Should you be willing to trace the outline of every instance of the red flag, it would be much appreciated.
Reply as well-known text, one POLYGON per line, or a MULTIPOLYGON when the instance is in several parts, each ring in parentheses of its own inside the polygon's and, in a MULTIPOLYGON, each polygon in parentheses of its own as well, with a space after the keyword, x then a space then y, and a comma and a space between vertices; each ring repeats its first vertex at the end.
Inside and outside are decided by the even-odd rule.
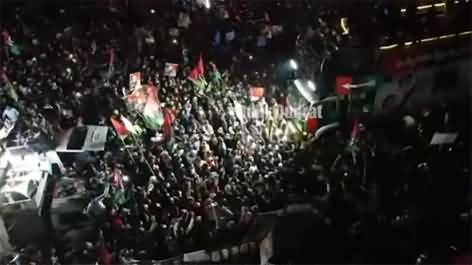
POLYGON ((204 65, 202 57, 202 55, 200 55, 199 59, 196 66, 191 72, 189 79, 193 80, 197 80, 203 78, 204 76, 204 65))
POLYGON ((346 85, 352 84, 353 80, 354 79, 350 76, 337 76, 336 79, 336 93, 340 95, 347 95, 351 93, 351 89, 350 88, 345 86, 346 85))
POLYGON ((1 33, 3 37, 4 44, 8 46, 13 46, 13 41, 9 33, 7 32, 9 31, 4 31, 1 33))
POLYGON ((315 117, 309 117, 307 120, 307 129, 308 133, 315 133, 318 128, 319 124, 319 119, 315 117))
POLYGON ((124 123, 119 120, 112 118, 111 117, 111 122, 117 133, 119 137, 123 137, 129 134, 129 131, 124 124, 124 123))

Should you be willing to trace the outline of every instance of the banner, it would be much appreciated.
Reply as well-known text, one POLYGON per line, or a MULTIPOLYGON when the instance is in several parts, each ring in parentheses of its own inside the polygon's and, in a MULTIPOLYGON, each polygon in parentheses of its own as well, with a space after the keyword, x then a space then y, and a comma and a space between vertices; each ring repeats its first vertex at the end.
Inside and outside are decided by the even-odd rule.
POLYGON ((129 75, 129 88, 132 92, 133 91, 141 87, 141 74, 140 72, 136 72, 129 75))
POLYGON ((165 66, 164 72, 164 76, 175 77, 176 77, 179 65, 174 63, 166 63, 165 66))
POLYGON ((59 144, 55 151, 62 152, 73 152, 96 151, 104 151, 108 130, 108 126, 99 126, 87 125, 89 126, 71 128, 62 133, 59 137, 59 144))

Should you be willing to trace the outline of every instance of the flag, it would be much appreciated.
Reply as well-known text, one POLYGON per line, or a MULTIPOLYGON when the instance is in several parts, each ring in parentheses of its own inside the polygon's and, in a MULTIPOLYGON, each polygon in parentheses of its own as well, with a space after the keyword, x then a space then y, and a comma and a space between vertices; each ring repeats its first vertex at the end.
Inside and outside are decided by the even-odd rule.
POLYGON ((253 101, 256 101, 264 97, 265 93, 265 89, 262 87, 250 87, 249 92, 250 99, 253 101))
POLYGON ((7 32, 9 31, 3 31, 2 33, 4 44, 9 47, 9 51, 10 50, 12 54, 16 55, 20 55, 21 53, 19 48, 14 42, 11 37, 11 35, 7 32))
POLYGON ((129 75, 129 87, 131 91, 133 91, 141 87, 141 74, 140 72, 136 72, 129 75))
POLYGON ((174 63, 166 63, 165 66, 164 72, 164 76, 175 77, 177 74, 178 69, 179 65, 174 63))
POLYGON ((313 116, 309 117, 308 117, 306 122, 307 132, 310 133, 315 133, 318 128, 319 124, 319 119, 316 117, 311 117, 313 116))
POLYGON ((351 93, 351 90, 349 86, 347 85, 351 85, 353 83, 353 79, 352 76, 337 76, 336 79, 336 93, 340 95, 347 95, 351 93))
POLYGON ((140 134, 141 130, 139 126, 135 125, 133 125, 131 121, 125 117, 123 116, 121 116, 121 120, 126 129, 130 132, 130 133, 135 135, 140 134))
POLYGON ((189 78, 190 80, 195 81, 199 80, 204 79, 204 65, 202 57, 202 55, 200 55, 196 67, 192 70, 190 75, 189 78))
POLYGON ((123 138, 127 136, 130 132, 126 127, 124 123, 121 121, 117 119, 113 118, 111 118, 111 122, 115 130, 120 138, 123 138))
POLYGON ((153 86, 148 86, 146 90, 147 90, 147 97, 143 112, 144 120, 147 127, 151 129, 159 129, 164 123, 164 118, 159 104, 159 100, 157 94, 157 87, 153 86))
POLYGON ((57 137, 58 141, 56 151, 61 152, 72 152, 95 151, 103 151, 105 147, 108 131, 108 127, 106 126, 86 125, 88 126, 75 127, 67 130, 63 132, 57 137))

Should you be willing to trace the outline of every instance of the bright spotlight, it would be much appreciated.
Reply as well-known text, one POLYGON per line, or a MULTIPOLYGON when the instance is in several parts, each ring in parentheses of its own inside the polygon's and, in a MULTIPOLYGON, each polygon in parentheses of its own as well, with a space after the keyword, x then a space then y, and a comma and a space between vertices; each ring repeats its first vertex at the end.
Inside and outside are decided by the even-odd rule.
POLYGON ((156 12, 155 9, 150 9, 150 13, 153 14, 156 12))
POLYGON ((207 9, 210 9, 210 0, 205 0, 204 5, 207 9))
POLYGON ((296 61, 292 59, 289 61, 291 67, 293 70, 297 70, 298 69, 298 65, 296 61))
POLYGON ((316 91, 316 86, 314 82, 310 80, 308 82, 308 86, 312 91, 316 91))

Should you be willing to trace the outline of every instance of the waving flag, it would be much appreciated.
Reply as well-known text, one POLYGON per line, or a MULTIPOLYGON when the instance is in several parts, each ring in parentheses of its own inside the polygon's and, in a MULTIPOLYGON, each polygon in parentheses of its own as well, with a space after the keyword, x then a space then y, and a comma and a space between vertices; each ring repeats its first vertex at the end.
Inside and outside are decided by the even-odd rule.
POLYGON ((143 115, 144 117, 144 121, 147 127, 151 129, 159 129, 164 123, 164 118, 159 104, 159 100, 157 94, 157 87, 153 86, 147 86, 147 96, 146 103, 144 107, 143 115))
POLYGON ((19 48, 14 42, 11 37, 11 35, 7 32, 9 31, 3 31, 2 33, 4 44, 9 47, 9 51, 10 50, 12 54, 16 55, 20 55, 21 53, 19 48))
POLYGON ((119 119, 111 118, 111 122, 115 130, 120 138, 123 138, 129 135, 130 131, 126 128, 125 124, 120 120, 119 119))
POLYGON ((202 55, 200 55, 199 59, 196 66, 191 72, 189 79, 194 81, 205 78, 204 77, 204 65, 202 55))
POLYGON ((193 70, 191 72, 188 78, 190 80, 201 90, 203 90, 207 85, 204 74, 205 74, 204 65, 202 57, 202 55, 200 55, 197 64, 193 70))
POLYGON ((126 129, 132 134, 137 135, 141 134, 142 131, 140 127, 136 125, 133 125, 133 124, 130 120, 123 116, 121 116, 121 120, 126 129))

